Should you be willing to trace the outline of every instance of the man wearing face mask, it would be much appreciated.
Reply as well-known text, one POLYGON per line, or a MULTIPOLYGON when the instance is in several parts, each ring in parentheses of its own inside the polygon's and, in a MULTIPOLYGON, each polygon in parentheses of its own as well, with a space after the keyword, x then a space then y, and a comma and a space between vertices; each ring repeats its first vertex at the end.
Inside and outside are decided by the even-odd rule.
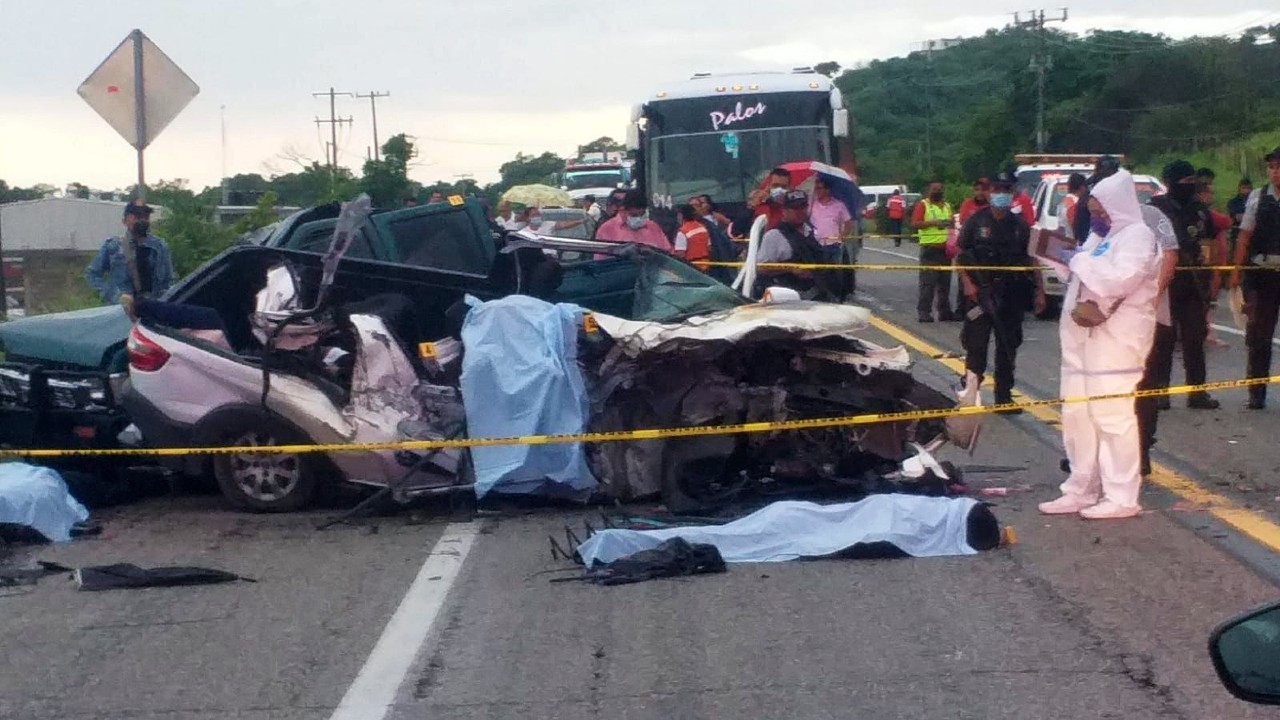
POLYGON ((770 173, 768 180, 768 193, 767 200, 758 204, 755 208, 753 218, 763 215, 768 218, 766 230, 776 227, 781 219, 784 200, 792 185, 791 173, 784 168, 775 168, 770 173))
POLYGON ((126 229, 124 237, 113 237, 104 241, 98 253, 85 271, 86 278, 105 303, 119 303, 131 319, 136 318, 136 308, 146 301, 160 296, 170 287, 174 278, 171 255, 166 243, 161 239, 150 234, 150 218, 153 210, 140 199, 127 205, 124 211, 123 224, 126 229))
POLYGON ((553 235, 558 231, 568 229, 586 224, 587 218, 585 217, 573 220, 566 220, 557 222, 543 221, 540 208, 530 207, 522 211, 520 219, 516 226, 516 230, 525 230, 541 235, 553 235))
POLYGON ((658 225, 646 217, 648 203, 645 194, 638 190, 627 191, 617 215, 600 226, 596 234, 596 240, 623 243, 634 243, 648 245, 669 254, 672 250, 672 245, 658 225))
POLYGON ((961 337, 966 353, 966 369, 982 379, 986 373, 988 348, 993 334, 995 341, 995 403, 1000 404, 1012 403, 1016 353, 1023 340, 1023 317, 1027 310, 1044 311, 1045 299, 1040 274, 1010 271, 964 270, 966 266, 1028 267, 1033 264, 1028 252, 1030 231, 1022 220, 1013 213, 1015 177, 1003 172, 992 181, 989 203, 972 213, 962 227, 958 236, 960 283, 971 309, 966 315, 961 337))
MULTIPOLYGON (((1180 341, 1187 385, 1199 385, 1207 381, 1205 349, 1210 282, 1209 273, 1186 269, 1204 266, 1202 243, 1215 237, 1213 221, 1208 209, 1198 198, 1198 182, 1195 168, 1183 159, 1167 164, 1162 175, 1169 189, 1167 194, 1153 198, 1149 203, 1165 214, 1172 224, 1179 243, 1178 268, 1168 288, 1173 333, 1157 335, 1154 350, 1157 387, 1168 387, 1171 378, 1175 342, 1180 341)), ((1202 391, 1189 394, 1186 405, 1193 409, 1214 410, 1221 405, 1206 392, 1202 391)), ((1167 400, 1160 405, 1167 407, 1167 400)))
MULTIPOLYGON (((945 247, 948 231, 953 222, 953 209, 945 200, 944 189, 942 182, 934 181, 929 184, 926 197, 917 203, 913 211, 913 224, 916 229, 920 248, 920 265, 925 266, 938 266, 949 265, 945 247)), ((918 276, 918 321, 922 323, 934 323, 933 306, 936 300, 940 320, 946 322, 958 320, 950 306, 951 271, 920 270, 918 276)))

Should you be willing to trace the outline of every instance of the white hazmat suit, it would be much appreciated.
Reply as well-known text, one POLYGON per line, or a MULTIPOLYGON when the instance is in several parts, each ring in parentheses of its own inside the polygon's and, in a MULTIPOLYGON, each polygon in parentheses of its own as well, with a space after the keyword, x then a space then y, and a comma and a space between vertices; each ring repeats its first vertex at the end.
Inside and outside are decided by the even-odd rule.
MULTIPOLYGON (((1093 231, 1069 264, 1071 274, 1059 328, 1062 354, 1061 393, 1064 398, 1132 393, 1140 380, 1154 338, 1160 259, 1152 232, 1144 222, 1131 174, 1123 170, 1096 184, 1091 193, 1110 217, 1110 228, 1104 238, 1093 231), (1077 324, 1070 315, 1076 303, 1092 300, 1110 317, 1100 325, 1088 329, 1077 324)), ((1141 481, 1139 431, 1132 397, 1081 403, 1065 403, 1062 412, 1063 438, 1072 473, 1061 486, 1062 498, 1040 505, 1040 511, 1051 514, 1079 513, 1089 519, 1132 517, 1140 511, 1138 497, 1141 481)))

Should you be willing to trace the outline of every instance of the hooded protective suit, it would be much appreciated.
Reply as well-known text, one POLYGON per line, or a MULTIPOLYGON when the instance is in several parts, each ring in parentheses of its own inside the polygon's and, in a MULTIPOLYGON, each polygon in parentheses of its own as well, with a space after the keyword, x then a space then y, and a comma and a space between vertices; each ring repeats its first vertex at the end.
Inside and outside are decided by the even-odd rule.
MULTIPOLYGON (((1070 262, 1072 274, 1064 301, 1060 330, 1062 352, 1061 393, 1064 398, 1133 392, 1139 381, 1154 337, 1160 261, 1153 234, 1145 223, 1130 174, 1123 170, 1095 185, 1091 194, 1109 214, 1111 225, 1105 238, 1093 232, 1070 262), (1093 300, 1110 318, 1094 328, 1081 327, 1071 317, 1072 307, 1086 300, 1093 300)), ((1066 505, 1084 508, 1098 501, 1100 493, 1115 511, 1116 506, 1132 514, 1138 509, 1138 493, 1141 484, 1139 434, 1132 398, 1064 404, 1062 415, 1064 442, 1072 473, 1061 487, 1066 505)), ((1125 515, 1112 512, 1099 517, 1125 515)))

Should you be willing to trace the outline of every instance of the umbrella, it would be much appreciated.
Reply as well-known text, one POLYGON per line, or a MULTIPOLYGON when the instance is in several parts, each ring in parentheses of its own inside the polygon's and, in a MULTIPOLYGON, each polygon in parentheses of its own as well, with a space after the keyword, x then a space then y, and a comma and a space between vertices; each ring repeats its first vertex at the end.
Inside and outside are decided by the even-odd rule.
MULTIPOLYGON (((794 188, 806 191, 812 196, 814 181, 821 176, 833 196, 845 204, 853 218, 858 218, 865 206, 866 201, 855 180, 844 170, 827 164, 815 161, 799 161, 781 164, 779 167, 790 171, 794 188)), ((767 189, 768 176, 761 183, 762 189, 767 189)))
POLYGON ((501 200, 511 203, 535 207, 573 207, 574 203, 571 197, 566 191, 543 184, 532 184, 512 187, 503 194, 501 200))

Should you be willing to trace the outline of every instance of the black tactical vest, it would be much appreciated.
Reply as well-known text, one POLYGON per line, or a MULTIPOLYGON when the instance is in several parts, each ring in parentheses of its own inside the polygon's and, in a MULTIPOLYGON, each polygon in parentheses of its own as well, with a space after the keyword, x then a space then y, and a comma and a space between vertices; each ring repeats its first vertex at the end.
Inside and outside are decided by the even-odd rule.
POLYGON ((1266 187, 1260 191, 1260 197, 1257 209, 1256 222, 1250 244, 1249 253, 1250 258, 1258 254, 1275 255, 1280 255, 1280 201, 1266 187))

